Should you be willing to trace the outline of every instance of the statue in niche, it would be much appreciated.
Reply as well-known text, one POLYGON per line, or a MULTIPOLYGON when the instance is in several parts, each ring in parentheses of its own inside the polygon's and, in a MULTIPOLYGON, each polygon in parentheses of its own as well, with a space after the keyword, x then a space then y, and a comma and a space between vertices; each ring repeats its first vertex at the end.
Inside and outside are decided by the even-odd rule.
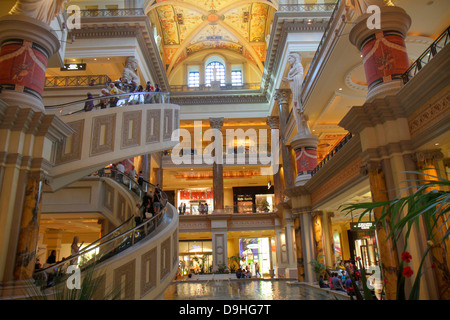
POLYGON ((123 78, 127 83, 131 83, 134 82, 136 86, 139 86, 140 82, 140 78, 137 74, 137 60, 133 57, 128 57, 126 61, 126 64, 123 73, 123 78))
POLYGON ((22 15, 39 20, 49 25, 55 18, 57 16, 62 13, 65 3, 69 0, 18 0, 8 14, 13 15, 22 15))
POLYGON ((301 92, 303 80, 303 73, 304 75, 303 67, 301 63, 301 56, 298 52, 294 52, 289 54, 288 61, 291 67, 288 73, 287 77, 283 78, 283 81, 288 82, 290 86, 292 93, 293 109, 296 122, 297 126, 297 130, 299 135, 305 135, 309 134, 309 129, 307 124, 307 120, 304 114, 304 110, 301 101, 301 92))

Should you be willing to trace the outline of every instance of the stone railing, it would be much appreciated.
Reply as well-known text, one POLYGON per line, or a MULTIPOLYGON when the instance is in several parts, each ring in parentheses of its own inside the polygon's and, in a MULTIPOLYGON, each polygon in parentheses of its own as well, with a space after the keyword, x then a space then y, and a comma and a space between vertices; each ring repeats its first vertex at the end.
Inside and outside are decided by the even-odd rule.
POLYGON ((46 77, 45 82, 45 88, 56 87, 76 87, 85 86, 104 85, 111 82, 111 79, 106 75, 89 75, 85 76, 56 76, 46 77))
POLYGON ((325 3, 319 4, 321 3, 311 4, 279 4, 277 12, 312 12, 310 11, 316 12, 320 12, 331 11, 335 8, 336 2, 331 2, 329 3, 325 3))

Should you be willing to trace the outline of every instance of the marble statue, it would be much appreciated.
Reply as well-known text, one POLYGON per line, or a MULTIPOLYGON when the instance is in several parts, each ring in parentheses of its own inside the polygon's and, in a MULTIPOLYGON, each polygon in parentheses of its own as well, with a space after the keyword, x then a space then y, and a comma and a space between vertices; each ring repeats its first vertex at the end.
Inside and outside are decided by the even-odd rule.
POLYGON ((303 79, 303 73, 304 75, 303 67, 301 63, 301 57, 299 53, 294 52, 289 54, 288 61, 291 67, 288 73, 287 77, 283 78, 283 81, 288 82, 290 86, 292 93, 293 108, 298 130, 299 131, 307 130, 307 128, 304 128, 305 124, 304 110, 301 101, 301 94, 303 79))
POLYGON ((49 25, 55 18, 57 16, 62 13, 65 3, 69 0, 18 0, 8 14, 13 15, 24 15, 41 21, 49 25))
POLYGON ((137 73, 137 60, 133 57, 128 57, 126 61, 126 64, 123 73, 123 78, 127 83, 134 82, 138 87, 140 83, 140 79, 137 73))

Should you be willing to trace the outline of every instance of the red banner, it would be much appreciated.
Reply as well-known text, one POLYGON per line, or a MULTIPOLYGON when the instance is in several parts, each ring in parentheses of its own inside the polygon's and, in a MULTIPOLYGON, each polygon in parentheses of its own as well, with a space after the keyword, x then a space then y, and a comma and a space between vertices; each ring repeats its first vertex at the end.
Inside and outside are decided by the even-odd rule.
POLYGON ((26 92, 38 97, 42 97, 45 81, 45 76, 48 59, 45 51, 37 45, 29 41, 13 40, 4 43, 0 52, 0 83, 4 88, 20 92, 26 92))
POLYGON ((387 35, 383 34, 383 32, 379 32, 374 39, 366 44, 362 49, 363 59, 367 83, 369 87, 374 84, 389 81, 391 81, 394 75, 402 75, 409 67, 409 61, 404 40, 400 35, 393 34, 387 35))

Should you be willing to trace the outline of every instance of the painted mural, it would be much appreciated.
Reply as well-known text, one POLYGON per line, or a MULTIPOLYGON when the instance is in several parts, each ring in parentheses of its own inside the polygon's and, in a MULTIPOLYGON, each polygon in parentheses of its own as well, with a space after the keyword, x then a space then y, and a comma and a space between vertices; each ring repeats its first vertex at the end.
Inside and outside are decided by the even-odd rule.
POLYGON ((231 0, 155 0, 150 7, 150 12, 155 12, 159 26, 159 31, 163 41, 165 62, 171 70, 177 64, 181 63, 184 58, 200 51, 213 49, 218 50, 230 50, 240 54, 253 62, 265 60, 266 50, 266 32, 271 5, 267 3, 253 2, 246 2, 231 0))

